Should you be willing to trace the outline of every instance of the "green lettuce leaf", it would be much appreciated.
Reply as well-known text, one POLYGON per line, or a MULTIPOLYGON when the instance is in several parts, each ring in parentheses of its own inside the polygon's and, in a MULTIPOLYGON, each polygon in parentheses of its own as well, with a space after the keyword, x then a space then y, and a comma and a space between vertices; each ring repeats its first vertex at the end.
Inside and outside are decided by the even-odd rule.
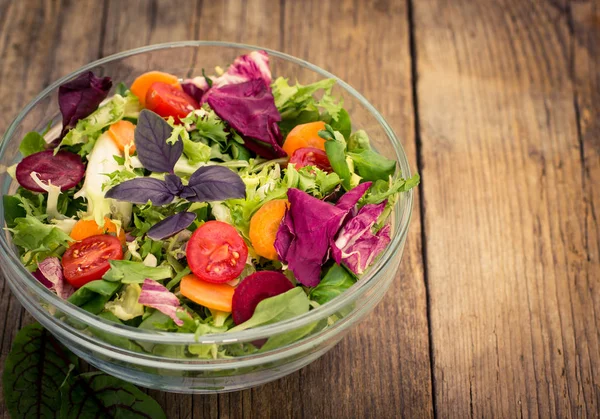
POLYGON ((116 293, 120 289, 122 285, 120 282, 113 282, 102 280, 96 280, 88 283, 79 289, 68 298, 69 302, 80 307, 85 310, 94 314, 98 314, 103 310, 105 305, 116 293))
POLYGON ((126 117, 135 117, 139 112, 140 107, 138 98, 129 92, 125 97, 117 94, 113 96, 110 100, 88 116, 78 121, 76 126, 68 132, 62 140, 59 146, 72 146, 78 144, 85 144, 90 140, 95 141, 101 133, 103 129, 120 120, 126 117))
POLYGON ((43 136, 37 132, 34 131, 27 133, 21 142, 19 148, 19 150, 24 157, 28 156, 35 153, 45 150, 47 144, 43 136))
POLYGON ((390 176, 393 176, 396 168, 396 161, 386 158, 372 149, 367 135, 363 130, 359 130, 351 135, 348 141, 348 151, 347 155, 353 160, 355 171, 366 181, 388 180, 390 176))
POLYGON ((159 281, 164 279, 171 278, 173 274, 171 267, 167 266, 149 267, 140 262, 121 260, 110 260, 110 269, 104 274, 103 279, 109 281, 120 281, 125 284, 142 283, 147 278, 159 281))
POLYGON ((61 256, 68 244, 72 239, 63 231, 59 228, 51 225, 45 224, 37 218, 28 214, 26 217, 14 219, 14 227, 8 229, 13 234, 13 243, 21 249, 21 260, 26 267, 32 270, 36 268, 37 262, 41 261, 50 256, 61 256))
POLYGON ((310 306, 310 302, 307 296, 301 287, 296 287, 282 294, 268 298, 260 302, 257 306, 252 317, 245 322, 230 329, 229 332, 244 330, 250 328, 274 323, 298 316, 309 311, 310 306))
POLYGON ((356 281, 354 277, 343 267, 335 263, 326 273, 322 280, 316 287, 312 288, 309 294, 310 299, 315 301, 321 305, 331 300, 341 294, 352 286, 356 281))
POLYGON ((136 317, 144 315, 144 306, 138 302, 141 292, 141 287, 136 283, 124 285, 122 294, 113 300, 106 303, 104 308, 121 320, 130 320, 136 317))

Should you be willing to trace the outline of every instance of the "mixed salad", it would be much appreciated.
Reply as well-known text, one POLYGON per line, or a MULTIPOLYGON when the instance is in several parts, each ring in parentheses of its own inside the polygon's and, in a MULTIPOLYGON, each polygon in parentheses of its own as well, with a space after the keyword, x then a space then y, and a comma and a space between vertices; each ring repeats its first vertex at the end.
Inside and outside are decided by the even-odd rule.
POLYGON ((202 334, 242 330, 300 315, 333 299, 353 285, 390 242, 389 214, 400 194, 417 185, 420 177, 402 178, 395 162, 374 151, 364 130, 352 132, 350 118, 341 101, 331 93, 336 80, 326 79, 309 85, 291 84, 283 77, 272 80, 267 52, 255 51, 237 58, 225 72, 217 67, 215 75, 185 79, 155 70, 141 75, 129 86, 119 84, 112 93, 112 79, 87 72, 61 86, 58 95, 63 125, 40 132, 29 132, 19 146, 24 158, 9 170, 20 186, 15 194, 3 196, 5 218, 24 267, 60 297, 102 318, 144 329, 202 334))

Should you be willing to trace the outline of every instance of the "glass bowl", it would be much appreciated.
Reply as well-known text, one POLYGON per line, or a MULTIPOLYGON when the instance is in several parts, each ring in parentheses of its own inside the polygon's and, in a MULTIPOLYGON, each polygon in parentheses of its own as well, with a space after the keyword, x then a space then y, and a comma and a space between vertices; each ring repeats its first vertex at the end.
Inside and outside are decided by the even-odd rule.
MULTIPOLYGON (((274 324, 232 333, 205 335, 196 340, 193 334, 147 331, 114 323, 91 314, 59 298, 35 279, 21 264, 8 232, 0 233, 0 267, 13 293, 24 307, 59 340, 77 355, 102 371, 142 386, 166 391, 190 393, 213 393, 239 390, 259 385, 287 375, 310 363, 332 348, 350 329, 370 312, 382 298, 396 275, 403 251, 412 209, 412 190, 401 195, 391 215, 392 231, 391 242, 382 255, 357 283, 339 297, 301 316, 274 324), (275 348, 248 355, 243 352, 246 343, 264 342, 268 339, 279 343, 275 348), (227 358, 218 355, 224 353, 240 355, 227 358)), ((91 63, 53 83, 24 108, 9 127, 0 144, 0 165, 7 167, 21 160, 17 145, 28 131, 42 132, 50 121, 61 123, 56 93, 60 85, 89 70, 100 76, 111 76, 115 86, 120 81, 130 84, 138 74, 151 70, 158 70, 186 77, 200 75, 203 68, 225 67, 237 56, 259 48, 247 45, 219 42, 190 41, 155 45, 119 53, 91 63)), ((353 129, 365 129, 379 152, 398 161, 403 177, 411 176, 404 150, 390 127, 376 109, 357 91, 325 70, 300 59, 275 51, 265 49, 270 55, 270 65, 274 77, 281 76, 306 84, 325 78, 335 78, 337 82, 334 93, 343 99, 352 121, 353 129)), ((3 195, 15 192, 17 185, 4 170, 0 177, 0 184, 3 195)), ((5 226, 4 214, 2 209, 0 223, 5 226)))

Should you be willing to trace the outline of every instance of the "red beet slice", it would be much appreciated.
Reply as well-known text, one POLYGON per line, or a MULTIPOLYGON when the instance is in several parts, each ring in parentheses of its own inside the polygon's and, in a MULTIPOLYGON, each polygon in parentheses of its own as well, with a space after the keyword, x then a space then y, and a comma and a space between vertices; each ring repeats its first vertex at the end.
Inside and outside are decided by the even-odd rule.
POLYGON ((256 306, 263 300, 286 292, 295 287, 286 276, 281 273, 273 271, 259 271, 245 278, 236 288, 233 296, 232 305, 232 314, 235 324, 240 324, 251 318, 254 313, 256 306))
POLYGON ((45 150, 26 157, 17 165, 16 172, 16 178, 20 185, 27 189, 37 192, 46 192, 31 178, 31 173, 36 172, 41 180, 47 184, 49 180, 53 185, 59 186, 62 191, 69 189, 77 185, 83 177, 85 173, 85 168, 80 157, 76 154, 65 151, 59 151, 55 156, 53 150, 45 150))

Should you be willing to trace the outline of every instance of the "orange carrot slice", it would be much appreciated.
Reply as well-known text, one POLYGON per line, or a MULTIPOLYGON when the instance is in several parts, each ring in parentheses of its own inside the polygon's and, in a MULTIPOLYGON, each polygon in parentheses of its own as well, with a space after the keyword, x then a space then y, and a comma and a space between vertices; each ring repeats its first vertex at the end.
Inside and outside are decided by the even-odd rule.
POLYGON ((317 121, 296 126, 289 132, 283 145, 284 150, 290 157, 298 148, 313 147, 324 151, 325 140, 318 135, 318 132, 325 129, 325 123, 322 121, 317 121))
POLYGON ((111 138, 115 143, 119 149, 124 152, 125 146, 130 145, 129 152, 131 155, 135 150, 134 138, 135 126, 134 124, 130 122, 125 120, 121 120, 111 125, 108 131, 111 138))
POLYGON ((232 308, 232 301, 235 288, 225 283, 217 284, 204 281, 198 278, 195 275, 191 274, 183 277, 180 283, 180 290, 182 295, 196 303, 215 310, 219 310, 225 312, 231 312, 232 308))
POLYGON ((249 236, 253 247, 257 254, 271 260, 277 260, 278 256, 274 246, 275 239, 286 209, 289 205, 288 200, 274 200, 266 203, 252 216, 250 223, 249 236))
MULTIPOLYGON (((71 237, 76 241, 80 241, 88 237, 109 233, 117 234, 117 226, 109 218, 105 217, 105 222, 103 227, 101 227, 93 220, 79 220, 74 226, 70 234, 71 237)), ((125 231, 121 228, 117 236, 123 245, 126 242, 125 231)))
POLYGON ((145 106, 146 95, 151 85, 155 82, 163 82, 180 88, 177 76, 171 74, 158 71, 151 71, 141 75, 135 79, 130 88, 131 92, 138 97, 141 105, 145 106))

